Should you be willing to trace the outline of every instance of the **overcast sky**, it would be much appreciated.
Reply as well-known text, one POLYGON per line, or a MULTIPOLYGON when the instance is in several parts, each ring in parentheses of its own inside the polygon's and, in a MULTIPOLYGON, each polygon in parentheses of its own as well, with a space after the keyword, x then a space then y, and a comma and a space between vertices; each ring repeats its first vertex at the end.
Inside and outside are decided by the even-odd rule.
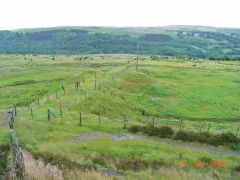
POLYGON ((151 26, 174 25, 198 25, 224 27, 235 27, 240 28, 240 0, 0 0, 0 30, 24 28, 41 27, 66 26, 151 26))

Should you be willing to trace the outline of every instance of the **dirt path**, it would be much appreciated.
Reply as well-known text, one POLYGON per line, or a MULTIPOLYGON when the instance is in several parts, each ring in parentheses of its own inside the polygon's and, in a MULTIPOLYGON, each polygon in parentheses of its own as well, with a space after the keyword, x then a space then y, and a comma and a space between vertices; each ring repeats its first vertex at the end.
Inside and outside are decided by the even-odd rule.
POLYGON ((200 150, 209 152, 221 154, 225 155, 229 155, 240 156, 240 152, 232 151, 218 148, 214 147, 205 146, 195 145, 185 143, 177 142, 173 142, 170 140, 163 140, 158 138, 154 138, 145 136, 136 135, 128 133, 107 132, 102 132, 92 131, 88 131, 90 132, 81 133, 79 137, 72 139, 68 139, 64 141, 74 143, 78 141, 85 141, 96 138, 100 136, 108 136, 113 138, 113 140, 117 141, 122 140, 137 139, 141 139, 155 142, 160 143, 164 143, 169 144, 174 146, 185 147, 196 150, 200 150))

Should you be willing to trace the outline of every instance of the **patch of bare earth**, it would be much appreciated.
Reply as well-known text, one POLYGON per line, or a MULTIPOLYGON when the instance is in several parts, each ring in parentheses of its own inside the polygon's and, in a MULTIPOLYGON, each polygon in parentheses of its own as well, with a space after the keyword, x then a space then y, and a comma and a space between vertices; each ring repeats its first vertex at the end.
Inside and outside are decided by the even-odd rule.
POLYGON ((25 151, 23 153, 23 157, 25 166, 25 170, 26 176, 28 180, 63 180, 63 178, 62 171, 57 168, 59 167, 49 164, 49 163, 45 165, 41 160, 35 160, 30 153, 29 153, 25 151))

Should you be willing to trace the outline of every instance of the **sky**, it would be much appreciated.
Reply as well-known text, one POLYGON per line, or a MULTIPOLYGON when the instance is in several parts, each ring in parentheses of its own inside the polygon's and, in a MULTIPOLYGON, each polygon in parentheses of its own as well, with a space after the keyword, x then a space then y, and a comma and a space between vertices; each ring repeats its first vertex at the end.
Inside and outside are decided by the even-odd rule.
POLYGON ((184 25, 197 25, 221 27, 229 27, 240 28, 240 0, 0 0, 0 30, 6 30, 24 28, 49 27, 60 26, 145 26, 184 25))

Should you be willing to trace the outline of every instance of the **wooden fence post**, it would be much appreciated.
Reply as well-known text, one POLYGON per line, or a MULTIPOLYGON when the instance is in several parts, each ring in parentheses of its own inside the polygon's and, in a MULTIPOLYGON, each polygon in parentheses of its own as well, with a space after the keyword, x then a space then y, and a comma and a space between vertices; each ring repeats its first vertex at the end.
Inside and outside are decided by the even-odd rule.
POLYGON ((182 120, 180 120, 180 131, 182 128, 182 120))
POLYGON ((16 117, 17 115, 17 108, 15 103, 14 107, 14 111, 16 117))
POLYGON ((154 127, 155 121, 155 117, 153 116, 152 123, 154 127))
POLYGON ((240 127, 237 128, 236 137, 238 136, 239 128, 240 127))
POLYGON ((123 123, 123 129, 126 129, 126 116, 124 116, 123 123))
POLYGON ((99 127, 100 125, 100 118, 101 120, 100 115, 99 113, 99 119, 98 117, 99 121, 99 127))
POLYGON ((50 109, 47 110, 48 114, 48 121, 52 120, 51 119, 50 109))
POLYGON ((11 111, 11 122, 13 125, 14 121, 14 113, 15 112, 11 111))
POLYGON ((210 124, 209 122, 208 129, 208 133, 210 129, 210 124))
POLYGON ((82 126, 82 120, 81 111, 80 113, 80 124, 78 125, 82 126))
POLYGON ((143 117, 145 114, 145 110, 143 108, 142 113, 143 117))
POLYGON ((61 122, 63 122, 63 116, 61 104, 60 105, 60 112, 61 118, 61 122))
POLYGON ((33 112, 31 107, 30 112, 31 110, 31 116, 33 120, 33 112))
POLYGON ((65 89, 63 84, 62 83, 62 88, 64 92, 65 95, 65 89))

